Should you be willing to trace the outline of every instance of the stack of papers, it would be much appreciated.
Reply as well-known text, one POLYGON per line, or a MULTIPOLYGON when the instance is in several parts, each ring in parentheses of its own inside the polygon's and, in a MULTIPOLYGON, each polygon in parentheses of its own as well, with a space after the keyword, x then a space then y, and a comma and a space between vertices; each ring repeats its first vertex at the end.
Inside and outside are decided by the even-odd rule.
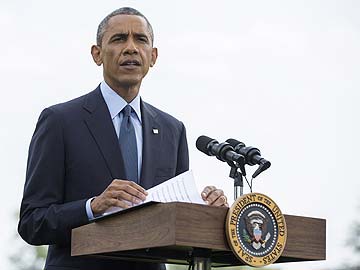
MULTIPOLYGON (((205 204, 196 188, 195 182, 192 171, 187 171, 156 186, 148 190, 147 189, 148 195, 145 201, 139 204, 132 205, 134 206, 140 205, 149 202, 164 202, 162 203, 171 202, 184 202, 201 204, 205 204)), ((123 208, 117 207, 110 207, 103 215, 103 216, 118 212, 124 209, 123 208)))

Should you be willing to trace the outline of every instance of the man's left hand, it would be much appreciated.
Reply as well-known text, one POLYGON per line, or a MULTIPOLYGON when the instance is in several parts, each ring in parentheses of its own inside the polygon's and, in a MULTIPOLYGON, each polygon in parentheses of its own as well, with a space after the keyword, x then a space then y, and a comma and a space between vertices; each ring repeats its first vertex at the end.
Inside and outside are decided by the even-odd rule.
POLYGON ((204 188, 204 189, 201 193, 202 198, 206 203, 206 204, 214 206, 222 206, 229 207, 228 203, 227 202, 227 198, 224 194, 223 190, 219 189, 218 189, 214 186, 208 186, 204 188))

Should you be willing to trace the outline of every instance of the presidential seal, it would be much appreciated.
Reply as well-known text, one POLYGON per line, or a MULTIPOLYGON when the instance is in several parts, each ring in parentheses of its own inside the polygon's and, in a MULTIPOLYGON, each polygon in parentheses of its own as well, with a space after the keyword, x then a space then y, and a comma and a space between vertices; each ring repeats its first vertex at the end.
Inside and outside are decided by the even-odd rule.
POLYGON ((263 194, 257 193, 249 193, 238 198, 234 203, 229 210, 226 221, 226 232, 228 243, 235 255, 246 264, 255 267, 260 267, 274 263, 281 255, 285 247, 287 232, 285 219, 280 209, 273 200, 263 194))

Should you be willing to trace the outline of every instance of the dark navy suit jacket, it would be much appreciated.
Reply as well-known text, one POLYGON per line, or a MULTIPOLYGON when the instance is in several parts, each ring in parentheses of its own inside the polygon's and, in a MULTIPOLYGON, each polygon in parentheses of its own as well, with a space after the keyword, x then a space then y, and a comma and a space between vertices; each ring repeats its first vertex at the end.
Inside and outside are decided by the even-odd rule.
MULTIPOLYGON (((114 261, 94 258, 76 257, 70 257, 71 229, 89 223, 85 207, 86 200, 103 192, 113 179, 125 179, 123 160, 118 143, 118 139, 106 104, 99 88, 79 98, 45 109, 40 116, 30 144, 25 185, 21 206, 18 230, 23 239, 27 242, 34 245, 49 245, 49 249, 45 269, 52 270, 64 270, 77 269, 92 270, 160 269, 163 265, 136 262, 114 261)), ((143 158, 140 184, 147 189, 188 170, 189 165, 188 150, 184 125, 180 121, 148 104, 141 100, 143 143, 143 158), (159 130, 158 135, 153 132, 154 128, 159 130)))

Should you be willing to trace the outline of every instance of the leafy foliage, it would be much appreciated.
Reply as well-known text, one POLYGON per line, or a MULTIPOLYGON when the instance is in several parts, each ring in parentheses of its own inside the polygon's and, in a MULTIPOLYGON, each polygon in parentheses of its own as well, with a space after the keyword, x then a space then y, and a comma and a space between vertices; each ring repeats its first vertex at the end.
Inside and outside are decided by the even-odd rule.
POLYGON ((243 229, 243 238, 246 242, 251 243, 251 240, 245 229, 243 229))
POLYGON ((354 237, 349 238, 347 242, 347 244, 353 248, 355 252, 359 254, 360 257, 360 221, 353 223, 352 232, 354 233, 350 234, 354 236, 354 237))

